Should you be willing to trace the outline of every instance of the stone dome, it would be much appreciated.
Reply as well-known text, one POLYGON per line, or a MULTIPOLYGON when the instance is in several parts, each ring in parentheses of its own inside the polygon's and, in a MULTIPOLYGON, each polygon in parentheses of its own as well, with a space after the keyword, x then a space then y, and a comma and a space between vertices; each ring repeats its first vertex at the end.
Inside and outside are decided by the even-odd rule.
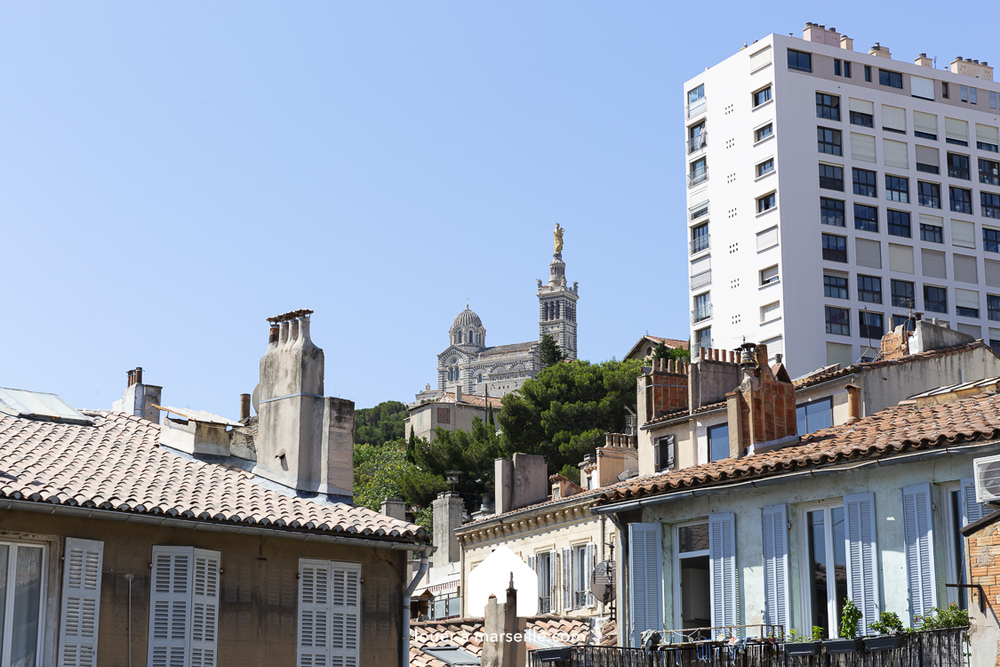
POLYGON ((459 328, 474 327, 482 327, 482 322, 478 315, 468 307, 455 318, 452 328, 452 330, 459 328))

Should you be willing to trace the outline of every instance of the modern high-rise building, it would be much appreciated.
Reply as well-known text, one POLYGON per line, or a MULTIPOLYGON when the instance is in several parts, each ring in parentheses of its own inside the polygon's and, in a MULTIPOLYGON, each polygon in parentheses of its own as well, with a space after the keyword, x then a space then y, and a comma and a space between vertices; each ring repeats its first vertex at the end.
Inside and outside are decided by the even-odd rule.
POLYGON ((808 23, 801 38, 771 34, 686 82, 685 118, 692 347, 735 348, 745 340, 768 344, 769 355, 782 354, 793 376, 833 363, 847 364, 876 356, 882 334, 918 312, 1000 347, 1000 154, 998 97, 1000 89, 987 62, 958 57, 944 70, 922 53, 911 63, 892 59, 888 48, 877 44, 866 53, 853 50, 853 41, 830 27, 808 23))

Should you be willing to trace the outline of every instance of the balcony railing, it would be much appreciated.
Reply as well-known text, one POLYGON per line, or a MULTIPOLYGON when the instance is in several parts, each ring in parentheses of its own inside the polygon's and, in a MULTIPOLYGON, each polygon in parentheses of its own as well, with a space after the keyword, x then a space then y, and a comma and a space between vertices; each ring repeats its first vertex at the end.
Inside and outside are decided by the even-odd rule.
POLYGON ((696 323, 708 319, 712 317, 712 305, 711 303, 693 309, 691 313, 692 321, 696 323))
POLYGON ((686 105, 686 117, 689 119, 698 115, 706 111, 707 107, 707 97, 703 97, 696 101, 696 102, 686 105))
POLYGON ((708 167, 689 172, 688 177, 688 187, 691 187, 708 179, 708 167))
POLYGON ((694 254, 710 248, 710 234, 704 234, 694 238, 690 242, 691 254, 694 254))
POLYGON ((688 139, 687 146, 688 144, 688 154, 692 153, 703 148, 707 145, 707 131, 702 131, 702 132, 688 139))
POLYGON ((690 285, 691 289, 696 289, 711 284, 712 279, 711 276, 711 269, 708 269, 690 277, 690 285))

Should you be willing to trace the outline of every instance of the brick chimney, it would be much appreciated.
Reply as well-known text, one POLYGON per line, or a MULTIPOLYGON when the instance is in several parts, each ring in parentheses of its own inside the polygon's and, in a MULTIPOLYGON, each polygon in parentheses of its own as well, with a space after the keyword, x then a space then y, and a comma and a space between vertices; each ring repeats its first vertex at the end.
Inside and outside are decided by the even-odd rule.
POLYGON ((688 408, 688 364, 679 360, 667 359, 651 359, 652 366, 644 368, 643 374, 638 378, 638 421, 640 425, 674 410, 688 408))
POLYGON ((638 453, 635 436, 627 434, 607 433, 605 446, 596 449, 596 483, 594 487, 603 487, 619 482, 619 476, 628 471, 634 474, 638 474, 638 453))
POLYGON ((160 411, 157 406, 161 402, 162 387, 143 384, 142 377, 143 370, 140 366, 135 369, 127 371, 128 380, 126 389, 121 398, 113 403, 112 411, 134 415, 155 423, 160 423, 160 411))
POLYGON ((353 497, 353 449, 354 403, 348 400, 323 396, 325 359, 323 351, 312 343, 310 336, 310 310, 299 310, 268 319, 270 323, 268 348, 260 362, 258 454, 254 473, 297 491, 324 494, 336 501, 350 501, 353 497))
POLYGON ((727 395, 727 407, 729 427, 730 456, 735 458, 752 454, 763 449, 789 444, 798 440, 794 388, 782 363, 769 368, 767 349, 763 344, 744 343, 740 363, 743 373, 743 380, 736 390, 727 395))

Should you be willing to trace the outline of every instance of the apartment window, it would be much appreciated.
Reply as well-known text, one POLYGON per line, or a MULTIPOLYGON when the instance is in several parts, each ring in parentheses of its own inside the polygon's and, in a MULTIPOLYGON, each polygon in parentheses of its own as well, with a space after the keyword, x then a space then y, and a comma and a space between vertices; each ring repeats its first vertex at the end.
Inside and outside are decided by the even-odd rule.
POLYGON ((834 576, 838 569, 848 566, 846 543, 846 518, 843 506, 824 507, 805 512, 804 546, 808 557, 805 579, 810 600, 807 625, 823 628, 829 637, 836 637, 844 603, 848 600, 847 576, 834 576))
POLYGON ((853 190, 854 194, 863 196, 876 197, 876 172, 868 170, 853 168, 853 190))
POLYGON ((936 208, 940 208, 940 184, 929 182, 918 181, 918 204, 921 206, 936 208))
POLYGON ((688 92, 688 103, 687 114, 689 118, 698 114, 705 110, 706 106, 705 90, 704 83, 688 92))
POLYGON ((886 199, 892 201, 903 203, 908 203, 908 179, 906 178, 889 175, 885 175, 886 191, 886 199))
POLYGON ((989 92, 989 104, 991 109, 998 109, 998 94, 995 92, 989 92))
POLYGON ((850 336, 849 313, 849 309, 826 306, 825 313, 826 333, 838 335, 850 336))
POLYGON ((922 241, 937 243, 943 243, 943 230, 941 226, 924 223, 920 223, 920 237, 922 241))
POLYGON ((977 89, 974 87, 970 87, 963 85, 960 88, 960 97, 962 102, 977 104, 977 89))
POLYGON ((987 305, 988 319, 996 321, 1000 321, 1000 296, 992 295, 987 294, 987 305))
POLYGON ((554 551, 538 553, 535 557, 535 571, 537 575, 538 581, 539 613, 545 614, 554 613, 552 591, 555 585, 556 561, 554 551))
POLYGON ((797 51, 789 49, 787 53, 788 63, 788 69, 805 72, 812 72, 811 61, 811 54, 809 53, 797 51))
POLYGON ((930 312, 947 313, 947 295, 946 288, 934 286, 924 285, 924 306, 925 310, 930 312))
POLYGON ((865 311, 859 311, 859 335, 864 338, 879 340, 885 334, 884 325, 883 313, 876 313, 865 311))
POLYGON ((670 470, 674 468, 675 460, 675 437, 672 433, 668 435, 657 439, 654 445, 654 459, 657 465, 657 471, 670 470))
POLYGON ((925 163, 920 161, 921 157, 921 150, 923 147, 917 145, 917 154, 916 171, 933 174, 939 174, 939 166, 936 164, 925 163))
POLYGON ((758 91, 757 91, 752 94, 752 104, 754 108, 758 107, 770 101, 771 99, 771 87, 770 85, 758 91))
POLYGON ((844 78, 852 78, 852 63, 848 61, 844 61, 844 78))
POLYGON ((849 299, 848 293, 847 278, 845 277, 830 275, 824 275, 824 296, 828 298, 849 299))
POLYGON ((593 564, 595 549, 593 544, 576 545, 572 549, 573 608, 586 608, 593 604, 593 597, 590 591, 590 580, 593 569, 593 564))
POLYGON ((705 131, 706 125, 705 120, 689 128, 688 152, 691 153, 704 147, 706 144, 707 133, 705 131))
POLYGON ((882 304, 882 282, 880 277, 862 275, 858 275, 858 300, 864 302, 882 304))
POLYGON ((837 96, 816 92, 816 105, 817 117, 827 119, 840 121, 840 98, 837 96))
POLYGON ((915 308, 914 286, 913 282, 898 280, 891 280, 891 302, 894 307, 915 308))
POLYGON ((971 190, 954 187, 949 187, 950 199, 950 207, 951 211, 968 214, 972 215, 971 194, 971 190))
POLYGON ((887 228, 890 235, 908 238, 911 238, 911 222, 910 213, 908 212, 889 209, 887 212, 887 228))
POLYGON ((834 59, 834 73, 837 77, 842 75, 842 61, 839 59, 834 59))
POLYGON ((1000 162, 984 159, 978 159, 979 173, 979 182, 991 185, 1000 185, 1000 162))
POLYGON ((695 220, 708 214, 709 212, 709 202, 705 201, 695 205, 689 209, 690 215, 690 220, 695 220))
POLYGON ((728 458, 730 455, 728 424, 724 424, 718 426, 708 427, 708 437, 711 462, 728 458))
POLYGON ((871 71, 871 67, 865 64, 864 69, 864 79, 867 83, 872 81, 871 71))
POLYGON ((712 348, 711 327, 706 327, 695 331, 695 352, 691 353, 694 354, 702 348, 712 348))
POLYGON ((774 158, 770 158, 756 165, 756 175, 758 179, 774 171, 774 158))
POLYGON ((991 152, 1000 152, 1000 148, 996 143, 977 141, 977 148, 984 151, 991 152))
POLYGON ((842 156, 842 140, 841 131, 829 128, 817 127, 818 152, 838 156, 842 156))
POLYGON ((796 410, 797 432, 801 435, 832 427, 832 398, 825 398, 819 400, 797 405, 796 410))
POLYGON ((760 308, 760 319, 761 323, 769 322, 777 319, 779 316, 780 301, 776 301, 765 305, 760 308))
POLYGON ((1000 253, 1000 230, 991 228, 983 227, 983 247, 985 251, 1000 253))
POLYGON ((819 171, 820 187, 826 189, 843 191, 843 167, 834 165, 822 164, 819 164, 819 171))
MULTIPOLYGON (((969 305, 961 305, 960 296, 956 296, 956 314, 959 316, 973 318, 979 318, 979 313, 978 302, 975 306, 969 305)), ((976 292, 971 292, 971 295, 976 295, 976 292)), ((963 291, 962 289, 957 291, 963 291)))
POLYGON ((1000 219, 1000 195, 986 192, 981 192, 981 215, 984 217, 994 219, 1000 219))
POLYGON ((760 285, 763 286, 778 282, 779 278, 778 266, 776 265, 763 269, 759 272, 760 280, 760 285))
POLYGON ((954 178, 966 180, 970 180, 969 156, 951 153, 947 153, 948 176, 954 178))
POLYGON ((710 239, 708 227, 708 223, 704 223, 692 228, 691 233, 692 238, 691 243, 691 253, 696 253, 709 248, 710 243, 710 239))
POLYGON ((710 291, 696 296, 695 295, 693 303, 692 320, 695 322, 699 322, 711 317, 712 313, 712 307, 710 297, 710 291))
POLYGON ((878 232, 878 208, 876 207, 859 204, 854 204, 854 215, 855 229, 870 232, 878 232))
POLYGON ((821 223, 823 224, 841 227, 845 227, 845 203, 840 200, 822 197, 821 200, 821 223))
POLYGON ((912 331, 915 329, 915 323, 913 319, 906 315, 892 315, 892 328, 895 329, 901 325, 905 325, 905 330, 912 331))
MULTIPOLYGON (((220 553, 188 547, 168 546, 153 546, 150 588, 148 651, 147 665, 174 665, 186 667, 190 665, 214 664, 217 652, 220 564, 220 553)), ((302 591, 305 584, 300 560, 300 629, 307 616, 311 619, 313 614, 304 611, 302 591)), ((304 631, 299 638, 299 656, 308 657, 311 651, 303 651, 304 631)), ((351 655, 358 659, 357 642, 355 638, 355 651, 351 655)), ((355 616, 356 628, 359 619, 355 616)))
POLYGON ((45 569, 45 547, 38 545, 4 540, 0 545, 0 590, 4 593, 0 598, 0 663, 7 665, 41 665, 45 601, 42 597, 43 573, 45 569))
POLYGON ((947 82, 941 82, 942 88, 942 98, 947 99, 949 98, 949 86, 947 82))
POLYGON ((773 134, 773 124, 769 123, 756 129, 754 134, 755 142, 756 144, 772 136, 773 134))
POLYGON ((822 236, 823 259, 833 261, 847 263, 846 237, 823 233, 822 236))
POLYGON ((879 72, 879 81, 880 85, 898 88, 902 88, 902 77, 901 73, 880 69, 879 72))
POLYGON ((776 192, 772 192, 757 199, 757 213, 759 214, 775 208, 776 204, 776 192))
POLYGON ((692 185, 702 182, 707 179, 707 157, 702 157, 690 164, 689 183, 692 185))
POLYGON ((857 125, 862 127, 873 128, 874 126, 874 120, 872 114, 851 110, 849 113, 850 123, 853 125, 857 125))

